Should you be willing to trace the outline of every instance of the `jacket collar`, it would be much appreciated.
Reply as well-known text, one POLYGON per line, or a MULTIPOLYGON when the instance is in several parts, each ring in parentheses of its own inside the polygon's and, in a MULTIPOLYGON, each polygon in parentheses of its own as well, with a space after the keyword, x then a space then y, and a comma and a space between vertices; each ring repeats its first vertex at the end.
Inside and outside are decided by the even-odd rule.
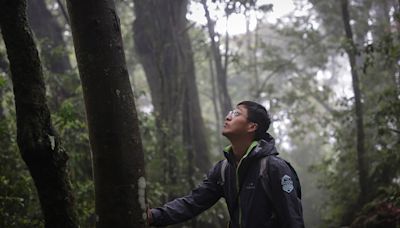
MULTIPOLYGON (((275 145, 275 141, 272 136, 268 135, 267 140, 262 139, 258 141, 253 141, 253 142, 249 147, 247 150, 246 154, 244 155, 243 159, 248 158, 257 158, 264 157, 270 155, 275 155, 279 154, 276 149, 275 145)), ((231 145, 230 145, 224 148, 224 155, 227 159, 228 161, 232 162, 234 161, 232 149, 231 151, 231 145)))

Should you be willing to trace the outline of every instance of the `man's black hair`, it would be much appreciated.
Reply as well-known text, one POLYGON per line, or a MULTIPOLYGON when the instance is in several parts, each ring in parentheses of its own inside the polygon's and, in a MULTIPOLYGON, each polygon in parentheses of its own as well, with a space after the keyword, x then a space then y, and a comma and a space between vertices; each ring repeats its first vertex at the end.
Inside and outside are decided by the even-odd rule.
POLYGON ((271 120, 268 112, 264 106, 258 103, 251 101, 243 101, 237 104, 238 105, 243 105, 247 109, 248 121, 255 123, 258 125, 257 129, 255 133, 255 140, 265 139, 265 140, 269 141, 270 137, 271 137, 267 132, 271 123, 271 120))

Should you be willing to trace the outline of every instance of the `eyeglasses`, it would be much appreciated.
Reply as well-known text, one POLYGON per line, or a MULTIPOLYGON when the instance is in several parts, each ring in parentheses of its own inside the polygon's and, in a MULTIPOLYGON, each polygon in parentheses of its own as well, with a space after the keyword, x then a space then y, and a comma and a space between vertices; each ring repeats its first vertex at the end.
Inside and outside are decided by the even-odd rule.
POLYGON ((232 110, 228 112, 227 117, 229 117, 233 118, 238 116, 242 114, 237 110, 232 110))

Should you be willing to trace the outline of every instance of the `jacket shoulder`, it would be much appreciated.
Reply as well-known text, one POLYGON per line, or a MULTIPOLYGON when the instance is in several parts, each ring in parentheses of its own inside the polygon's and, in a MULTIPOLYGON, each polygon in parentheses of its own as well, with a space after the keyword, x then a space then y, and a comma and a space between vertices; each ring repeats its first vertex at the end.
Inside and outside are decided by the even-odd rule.
POLYGON ((289 168, 287 164, 287 163, 288 162, 283 159, 275 155, 270 155, 269 158, 269 166, 270 164, 271 168, 276 169, 285 169, 289 168))
POLYGON ((208 179, 210 179, 219 180, 221 175, 221 170, 224 163, 228 163, 226 161, 226 159, 222 159, 224 160, 221 160, 214 164, 214 165, 209 171, 207 175, 208 179))

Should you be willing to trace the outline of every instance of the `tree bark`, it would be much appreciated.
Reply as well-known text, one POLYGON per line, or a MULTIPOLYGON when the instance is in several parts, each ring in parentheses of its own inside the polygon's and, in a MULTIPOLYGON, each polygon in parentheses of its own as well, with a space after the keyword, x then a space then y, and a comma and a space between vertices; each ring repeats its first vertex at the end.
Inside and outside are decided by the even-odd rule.
POLYGON ((137 112, 126 66, 121 34, 119 20, 115 10, 114 0, 98 1, 68 0, 67 5, 70 17, 73 38, 83 91, 89 130, 89 136, 93 159, 95 188, 96 218, 97 227, 144 227, 145 212, 146 208, 145 201, 145 179, 144 158, 138 124, 137 112))
POLYGON ((164 172, 163 185, 176 182, 177 169, 175 145, 179 143, 179 123, 181 119, 180 112, 183 101, 183 75, 181 50, 178 41, 178 36, 181 20, 180 20, 182 8, 179 8, 183 0, 173 1, 175 2, 151 0, 148 1, 134 0, 135 20, 133 26, 135 47, 144 70, 151 94, 157 130, 158 150, 162 157, 162 161, 164 172))
MULTIPOLYGON (((187 6, 187 0, 152 0, 144 1, 134 0, 136 18, 134 24, 134 37, 136 49, 146 74, 151 94, 159 131, 160 152, 164 153, 169 164, 163 164, 167 167, 174 166, 174 160, 167 157, 175 156, 175 152, 171 142, 178 143, 183 130, 183 142, 189 157, 193 156, 194 165, 202 171, 206 171, 210 166, 207 146, 196 84, 192 50, 190 40, 187 31, 187 22, 186 18, 187 6)), ((167 169, 169 173, 164 183, 174 181, 175 169, 167 169)))
MULTIPOLYGON (((207 22, 207 26, 211 43, 211 49, 213 56, 214 62, 215 62, 217 82, 218 88, 220 95, 219 97, 221 109, 221 115, 224 116, 232 109, 232 104, 230 96, 228 92, 227 83, 227 70, 226 65, 224 66, 222 62, 222 56, 220 52, 219 41, 216 41, 217 35, 214 28, 215 22, 211 18, 208 8, 207 4, 207 0, 201 0, 204 9, 207 22)), ((225 63, 227 63, 228 55, 225 55, 225 63)))
MULTIPOLYGON (((6 57, 5 53, 1 52, 0 53, 0 76, 3 73, 7 74, 9 66, 8 67, 8 62, 6 61, 6 57)), ((5 88, 5 86, 1 86, 0 84, 0 100, 4 100, 3 99, 5 88)), ((0 101, 0 119, 3 118, 4 118, 4 110, 3 106, 0 101)))
POLYGON ((26 1, 22 0, 0 0, 0 26, 7 50, 8 57, 10 64, 15 101, 17 120, 17 140, 21 155, 27 165, 36 186, 40 202, 44 217, 46 227, 78 227, 74 206, 74 200, 72 195, 70 182, 67 170, 67 154, 61 146, 59 138, 53 128, 50 117, 50 113, 46 103, 45 85, 43 79, 43 74, 39 57, 32 36, 30 28, 28 27, 26 15, 26 1))
MULTIPOLYGON (((183 127, 183 144, 188 148, 193 148, 194 158, 194 165, 200 172, 201 176, 208 171, 211 166, 211 163, 208 154, 209 153, 205 130, 200 104, 196 80, 195 73, 195 69, 193 57, 193 53, 190 39, 188 33, 185 32, 181 34, 182 36, 182 48, 185 52, 183 58, 186 70, 185 71, 185 93, 182 111, 184 115, 182 127, 183 127), (184 117, 188 117, 187 121, 184 117), (185 116, 186 111, 188 112, 185 116)), ((184 14, 186 19, 186 11, 185 9, 184 14)), ((186 7, 187 7, 187 3, 185 3, 186 7)))
POLYGON ((4 72, 5 74, 8 71, 9 67, 7 60, 6 62, 6 57, 5 53, 0 52, 0 71, 4 72))
POLYGON ((222 150, 223 146, 220 132, 222 132, 222 124, 224 121, 225 116, 222 116, 221 113, 218 108, 218 99, 215 99, 218 97, 217 92, 216 80, 215 77, 216 77, 214 72, 212 56, 209 55, 209 63, 208 63, 210 72, 211 92, 212 96, 211 99, 212 105, 213 103, 214 115, 216 120, 215 127, 218 134, 217 142, 218 146, 218 148, 222 150))
POLYGON ((352 81, 355 103, 355 109, 356 131, 357 151, 358 173, 359 179, 360 195, 359 199, 361 204, 364 203, 368 194, 368 173, 366 168, 365 153, 366 155, 365 146, 365 141, 363 121, 363 110, 360 86, 359 77, 356 63, 356 59, 357 49, 353 39, 353 35, 352 30, 350 23, 350 18, 348 8, 348 0, 341 0, 342 17, 344 25, 344 28, 348 44, 350 44, 346 46, 346 51, 349 58, 351 69, 352 81))

